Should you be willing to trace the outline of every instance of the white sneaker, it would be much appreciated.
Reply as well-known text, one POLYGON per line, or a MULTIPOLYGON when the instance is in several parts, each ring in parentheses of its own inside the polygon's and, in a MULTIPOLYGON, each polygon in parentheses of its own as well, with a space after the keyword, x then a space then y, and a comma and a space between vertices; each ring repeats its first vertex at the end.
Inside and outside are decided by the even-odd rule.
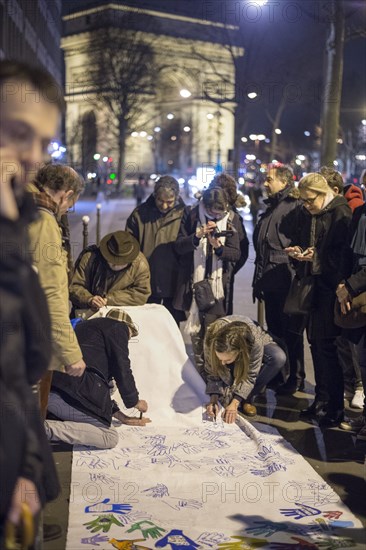
POLYGON ((364 401, 365 395, 363 390, 358 388, 355 392, 351 402, 350 405, 353 408, 359 409, 363 409, 364 405, 364 401))
POLYGON ((354 394, 353 391, 346 389, 345 388, 344 395, 344 399, 350 402, 352 399, 354 394))

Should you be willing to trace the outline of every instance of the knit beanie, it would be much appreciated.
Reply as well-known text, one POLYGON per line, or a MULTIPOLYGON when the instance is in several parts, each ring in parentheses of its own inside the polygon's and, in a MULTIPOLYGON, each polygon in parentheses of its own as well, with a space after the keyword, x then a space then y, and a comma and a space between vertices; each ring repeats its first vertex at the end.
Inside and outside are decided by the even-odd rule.
POLYGON ((308 190, 318 194, 322 194, 326 195, 330 189, 328 185, 327 181, 321 174, 317 173, 310 173, 300 179, 298 186, 298 190, 308 190))

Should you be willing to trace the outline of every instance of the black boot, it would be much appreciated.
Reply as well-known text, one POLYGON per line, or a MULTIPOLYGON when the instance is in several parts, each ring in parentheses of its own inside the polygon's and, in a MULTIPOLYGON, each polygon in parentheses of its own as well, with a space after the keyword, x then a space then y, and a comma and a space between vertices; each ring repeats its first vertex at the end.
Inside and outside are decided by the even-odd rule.
POLYGON ((336 427, 337 427, 343 422, 344 418, 344 410, 342 409, 337 409, 339 410, 328 411, 325 415, 320 418, 319 419, 319 426, 327 428, 336 427))
POLYGON ((300 416, 303 417, 307 418, 314 417, 322 415, 325 411, 327 406, 327 402, 318 400, 315 399, 313 403, 307 408, 300 411, 300 416))

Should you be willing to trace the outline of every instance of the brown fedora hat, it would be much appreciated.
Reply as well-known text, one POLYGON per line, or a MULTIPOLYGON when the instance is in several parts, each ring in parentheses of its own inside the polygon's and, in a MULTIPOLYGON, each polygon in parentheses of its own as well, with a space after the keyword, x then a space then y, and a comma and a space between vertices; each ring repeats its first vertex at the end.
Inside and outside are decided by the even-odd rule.
POLYGON ((119 231, 105 235, 100 242, 100 251, 106 261, 114 265, 121 265, 133 262, 138 256, 140 249, 138 242, 128 231, 119 231))

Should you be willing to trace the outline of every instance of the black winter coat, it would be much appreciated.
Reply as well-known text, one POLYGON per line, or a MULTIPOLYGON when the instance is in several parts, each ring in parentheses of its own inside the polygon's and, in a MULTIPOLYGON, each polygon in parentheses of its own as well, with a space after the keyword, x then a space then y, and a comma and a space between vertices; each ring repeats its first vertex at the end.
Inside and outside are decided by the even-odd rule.
MULTIPOLYGON (((311 273, 314 277, 315 290, 313 304, 313 309, 310 315, 308 327, 308 336, 310 340, 328 338, 332 338, 338 335, 340 330, 334 323, 334 303, 336 299, 335 291, 338 285, 344 278, 349 269, 347 263, 349 256, 349 234, 352 212, 344 197, 337 195, 322 211, 314 216, 315 222, 315 238, 314 245, 315 249, 314 258, 311 264, 311 273)), ((310 240, 312 216, 304 208, 302 221, 300 225, 299 239, 297 243, 304 249, 310 246, 310 240)), ((304 274, 306 262, 295 262, 298 274, 304 274)))
POLYGON ((301 203, 296 197, 296 190, 288 187, 264 201, 268 208, 260 216, 253 234, 253 242, 256 253, 255 266, 253 281, 253 296, 259 299, 263 298, 263 292, 288 291, 292 279, 294 275, 294 270, 288 256, 284 249, 292 244, 301 216, 301 203))
POLYGON ((110 427, 112 418, 112 403, 108 383, 113 377, 115 381, 119 392, 126 407, 130 408, 137 404, 139 398, 130 364, 128 348, 129 333, 127 325, 122 322, 107 318, 96 318, 77 324, 75 328, 76 335, 87 367, 82 378, 72 377, 60 372, 54 372, 52 382, 52 391, 59 393, 64 400, 75 408, 98 419, 110 427))
MULTIPOLYGON (((179 310, 188 311, 191 305, 193 296, 192 289, 193 272, 194 268, 195 233, 199 219, 199 204, 192 209, 186 209, 183 216, 178 236, 175 246, 176 251, 180 257, 180 268, 178 278, 177 291, 174 302, 174 307, 179 310)), ((223 266, 224 309, 223 315, 228 314, 229 301, 231 294, 231 280, 233 276, 234 267, 236 263, 240 258, 239 229, 240 222, 238 214, 234 213, 231 222, 235 230, 233 235, 226 238, 222 253, 220 256, 223 266)))
POLYGON ((139 242, 141 251, 148 260, 150 268, 152 297, 163 298, 171 298, 175 295, 179 264, 178 259, 174 249, 174 244, 178 234, 185 205, 181 198, 179 198, 178 204, 166 214, 162 214, 156 206, 154 196, 150 195, 146 202, 138 206, 131 214, 127 220, 126 225, 126 230, 130 232, 136 239, 139 242))
POLYGON ((33 201, 26 196, 19 221, 15 222, 0 216, 0 401, 2 408, 0 416, 0 536, 14 487, 18 477, 24 477, 33 481, 37 488, 42 504, 57 497, 59 490, 58 480, 51 452, 45 434, 37 400, 31 388, 47 370, 51 353, 51 339, 50 322, 46 300, 35 272, 32 268, 25 253, 27 246, 24 240, 25 224, 37 217, 33 201))
MULTIPOLYGON (((358 254, 352 249, 349 264, 349 269, 348 276, 345 281, 347 289, 351 296, 354 297, 366 291, 366 234, 359 235, 364 238, 359 244, 358 254)), ((350 244, 352 242, 357 230, 359 224, 363 224, 359 228, 365 227, 366 221, 366 204, 355 209, 352 218, 350 233, 350 244)), ((366 330, 366 326, 361 328, 349 330, 344 330, 343 333, 349 340, 355 343, 358 343, 366 330)), ((366 348, 366 338, 364 341, 364 345, 366 348)))
MULTIPOLYGON (((361 257, 361 254, 356 254, 353 250, 349 265, 351 268, 349 272, 350 274, 346 281, 346 285, 351 296, 356 296, 365 291, 366 289, 366 234, 364 237, 364 246, 362 251, 363 257, 361 257)), ((366 217, 366 204, 355 209, 353 214, 350 231, 350 243, 356 232, 358 224, 362 222, 366 217)))

